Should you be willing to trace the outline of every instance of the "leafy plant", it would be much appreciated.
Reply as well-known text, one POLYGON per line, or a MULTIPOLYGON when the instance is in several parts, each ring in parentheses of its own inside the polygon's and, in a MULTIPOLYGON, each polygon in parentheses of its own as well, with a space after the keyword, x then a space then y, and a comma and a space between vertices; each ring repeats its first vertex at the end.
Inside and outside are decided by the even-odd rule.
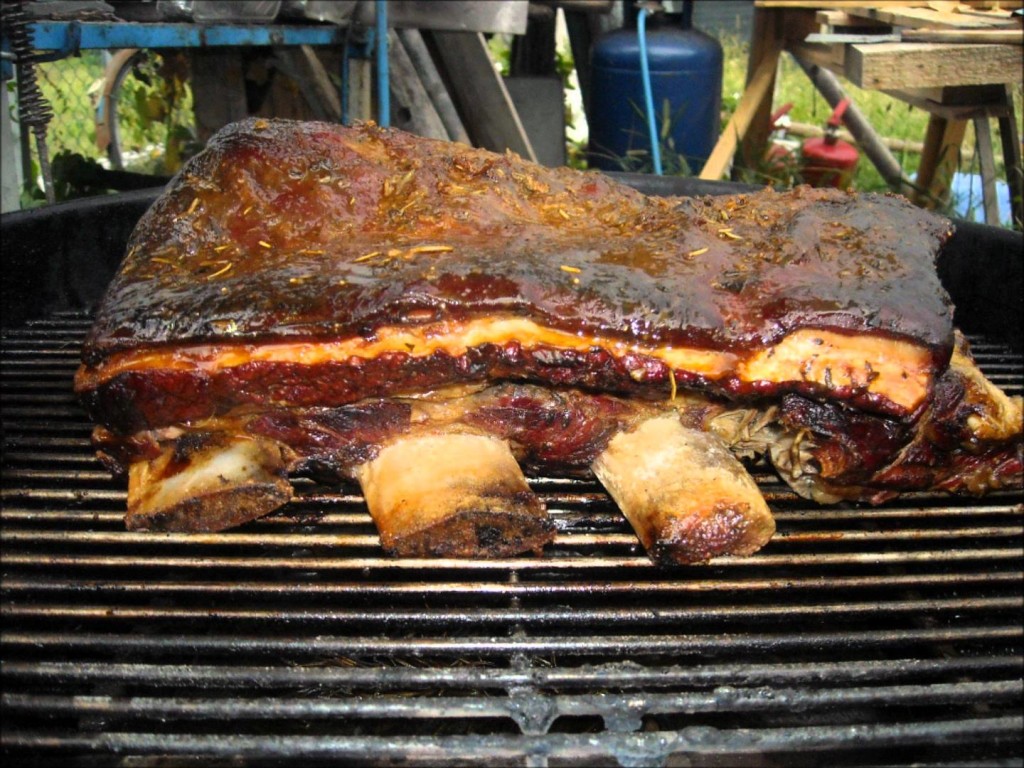
POLYGON ((172 174, 178 170, 188 153, 188 148, 194 141, 191 92, 187 61, 181 54, 150 53, 140 57, 133 65, 131 74, 124 79, 118 106, 118 121, 121 139, 121 151, 134 159, 125 166, 143 172, 172 174))

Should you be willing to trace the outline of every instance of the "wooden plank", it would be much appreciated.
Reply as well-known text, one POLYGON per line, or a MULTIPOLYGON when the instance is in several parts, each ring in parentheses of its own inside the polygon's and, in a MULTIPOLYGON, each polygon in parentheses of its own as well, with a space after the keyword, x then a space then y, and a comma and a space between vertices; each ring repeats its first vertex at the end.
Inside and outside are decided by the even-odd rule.
POLYGON ((434 37, 441 60, 449 75, 448 81, 464 122, 475 145, 499 152, 509 149, 536 163, 536 155, 501 77, 495 69, 482 33, 440 31, 436 30, 431 33, 434 37))
POLYGON ((1016 30, 996 30, 992 29, 978 30, 961 30, 948 29, 944 30, 903 30, 902 35, 903 42, 918 42, 957 43, 1009 45, 1024 46, 1024 29, 1016 30))
POLYGON ((842 45, 828 45, 808 43, 801 43, 788 46, 788 50, 796 57, 815 65, 823 67, 839 74, 845 74, 845 53, 848 46, 842 45))
POLYGON ((1019 82, 1023 80, 1020 63, 1021 51, 1018 46, 926 43, 883 43, 871 45, 850 45, 846 55, 845 76, 858 87, 878 90, 914 87, 935 87, 953 85, 978 85, 996 83, 1019 82))
POLYGON ((975 9, 993 9, 1005 11, 1024 7, 1024 0, 959 0, 958 5, 966 6, 975 9))
POLYGON ((916 28, 950 28, 954 29, 975 28, 990 28, 990 24, 986 21, 956 13, 943 12, 927 8, 917 8, 900 5, 877 5, 848 9, 851 15, 877 20, 888 24, 916 28))
POLYGON ((982 191, 985 222, 995 226, 999 226, 999 207, 996 192, 996 173, 990 126, 988 117, 982 117, 974 120, 975 133, 977 142, 980 172, 982 180, 982 191))
POLYGON ((1003 100, 1009 107, 1009 114, 1005 117, 1000 117, 998 123, 1010 196, 1012 216, 1015 227, 1019 230, 1024 229, 1024 164, 1022 164, 1022 148, 1015 115, 1011 87, 1004 86, 1003 100))
POLYGON ((851 27, 858 28, 887 29, 892 26, 874 19, 855 16, 845 10, 817 10, 815 17, 816 22, 832 30, 851 27))
POLYGON ((764 56, 754 73, 734 112, 700 173, 699 178, 705 180, 719 180, 724 175, 740 141, 747 131, 757 109, 766 101, 771 107, 771 87, 774 81, 780 50, 776 49, 775 54, 764 56))
POLYGON ((1005 9, 999 10, 977 10, 968 8, 964 6, 960 6, 957 10, 957 14, 970 18, 984 20, 993 28, 1019 28, 1021 24, 1020 20, 1012 16, 1009 10, 1005 9))
POLYGON ((951 180, 961 161, 960 150, 967 123, 963 120, 947 120, 932 114, 927 127, 924 148, 919 166, 916 181, 918 188, 915 202, 924 207, 933 208, 946 201, 951 180))
POLYGON ((889 26, 875 19, 859 17, 852 15, 849 11, 829 9, 816 10, 815 18, 816 22, 821 25, 832 28, 869 26, 872 27, 878 27, 889 26))
POLYGON ((390 88, 392 93, 393 126, 424 137, 446 140, 450 137, 420 78, 415 66, 401 40, 394 30, 389 30, 389 52, 391 72, 390 88))
POLYGON ((1003 117, 1012 113, 1011 107, 1007 105, 1003 97, 1004 85, 989 84, 978 86, 959 86, 943 88, 882 90, 887 94, 930 113, 951 120, 970 120, 981 116, 994 117, 1003 117))
MULTIPOLYGON (((820 9, 824 7, 830 9, 837 9, 841 10, 865 7, 865 2, 861 0, 820 0, 816 2, 809 0, 755 0, 755 8, 778 9, 788 9, 801 8, 820 9)), ((905 7, 929 7, 929 0, 910 0, 898 3, 905 7)))

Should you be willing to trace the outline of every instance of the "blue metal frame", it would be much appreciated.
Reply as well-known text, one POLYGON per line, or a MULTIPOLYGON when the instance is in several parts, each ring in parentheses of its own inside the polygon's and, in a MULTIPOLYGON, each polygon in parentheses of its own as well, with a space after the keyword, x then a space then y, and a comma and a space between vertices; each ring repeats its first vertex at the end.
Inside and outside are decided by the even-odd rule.
MULTIPOLYGON (((376 35, 352 34, 353 28, 333 25, 286 25, 155 23, 58 21, 39 21, 30 24, 34 50, 41 52, 36 61, 54 61, 89 49, 227 47, 256 46, 336 46, 342 49, 341 86, 342 122, 348 124, 349 58, 369 59, 376 49, 381 125, 389 123, 389 87, 386 8, 382 13, 378 3, 376 35)), ((4 60, 4 68, 9 70, 9 62, 4 60)), ((10 79, 10 74, 5 72, 4 79, 10 79)))
POLYGON ((146 48, 177 48, 223 46, 241 46, 342 45, 346 43, 346 28, 330 25, 307 25, 297 26, 263 25, 168 23, 78 22, 39 21, 31 24, 35 49, 55 52, 64 57, 86 49, 146 48))

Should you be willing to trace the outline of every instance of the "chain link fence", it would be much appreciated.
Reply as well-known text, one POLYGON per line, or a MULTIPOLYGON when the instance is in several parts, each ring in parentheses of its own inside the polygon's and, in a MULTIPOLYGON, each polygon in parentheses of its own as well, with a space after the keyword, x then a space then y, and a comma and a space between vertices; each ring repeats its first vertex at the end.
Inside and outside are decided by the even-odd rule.
MULTIPOLYGON (((162 177, 173 174, 194 148, 194 121, 187 57, 183 52, 125 51, 84 51, 78 55, 36 65, 36 80, 54 115, 47 128, 47 141, 57 199, 67 199, 107 191, 111 184, 131 181, 123 174, 112 176, 111 170, 162 177)), ((23 197, 26 204, 44 198, 36 144, 22 136, 23 174, 28 180, 23 197)), ((12 118, 17 121, 16 96, 11 88, 12 118)))

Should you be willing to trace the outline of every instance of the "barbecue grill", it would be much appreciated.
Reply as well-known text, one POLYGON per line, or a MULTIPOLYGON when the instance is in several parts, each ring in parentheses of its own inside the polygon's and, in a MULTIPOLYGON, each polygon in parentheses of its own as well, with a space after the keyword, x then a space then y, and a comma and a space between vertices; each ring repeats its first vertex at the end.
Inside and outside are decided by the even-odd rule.
MULTIPOLYGON (((485 760, 495 765, 750 766, 886 763, 1019 765, 1022 757, 1022 501, 1020 492, 1001 492, 979 499, 920 493, 877 507, 848 504, 822 508, 796 496, 764 464, 750 467, 777 517, 778 534, 762 552, 701 567, 658 568, 650 564, 625 521, 598 483, 554 476, 531 480, 558 525, 558 538, 543 556, 493 560, 395 559, 384 556, 357 487, 300 486, 299 498, 278 514, 217 534, 133 533, 124 529, 125 492, 93 458, 87 422, 70 389, 93 306, 120 260, 129 231, 156 194, 147 191, 62 205, 3 217, 4 325, 2 344, 3 446, 3 754, 18 763, 77 765, 251 764, 446 765, 485 760)), ((1022 393, 1022 239, 1019 234, 965 223, 944 253, 939 267, 983 372, 1012 395, 1022 393)), ((647 192, 735 192, 727 185, 627 178, 647 192)))

